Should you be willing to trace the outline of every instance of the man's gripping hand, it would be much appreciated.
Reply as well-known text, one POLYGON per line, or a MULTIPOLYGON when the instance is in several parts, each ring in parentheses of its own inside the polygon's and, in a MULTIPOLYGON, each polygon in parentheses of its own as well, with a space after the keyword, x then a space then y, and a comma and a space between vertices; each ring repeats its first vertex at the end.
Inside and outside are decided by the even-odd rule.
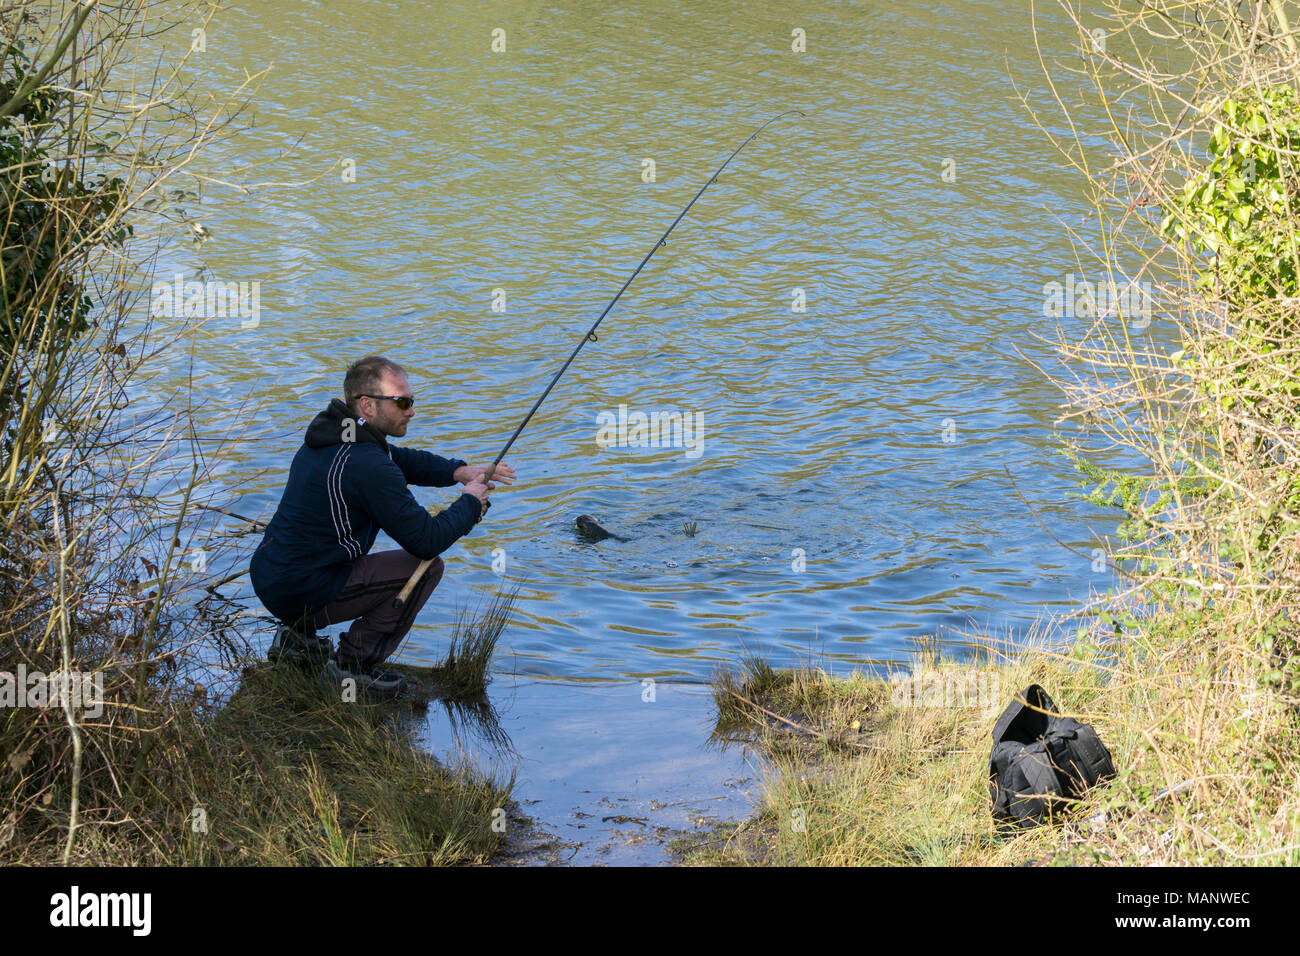
POLYGON ((481 521, 490 505, 489 494, 489 489, 496 486, 489 484, 485 484, 476 478, 465 484, 463 494, 468 494, 478 499, 480 503, 480 512, 476 522, 481 521))
MULTIPOLYGON (((473 482, 483 482, 489 466, 473 465, 466 464, 456 468, 453 474, 453 479, 467 485, 473 482)), ((501 462, 496 467, 492 476, 493 482, 499 481, 504 485, 512 484, 516 476, 515 470, 505 462, 501 462)), ((496 486, 492 483, 488 483, 488 490, 496 486)))
MULTIPOLYGON (((453 478, 465 485, 464 492, 479 499, 481 506, 478 520, 481 521, 490 506, 489 492, 496 487, 495 483, 485 481, 489 466, 466 465, 459 466, 453 473, 453 478)), ((514 469, 504 462, 500 462, 493 471, 492 477, 499 480, 506 485, 512 484, 516 475, 514 469)))

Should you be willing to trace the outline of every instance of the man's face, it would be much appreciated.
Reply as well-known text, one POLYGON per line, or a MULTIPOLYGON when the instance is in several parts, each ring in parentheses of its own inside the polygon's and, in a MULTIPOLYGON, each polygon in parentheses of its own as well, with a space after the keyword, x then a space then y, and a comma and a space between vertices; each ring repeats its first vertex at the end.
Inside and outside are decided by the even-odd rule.
MULTIPOLYGON (((362 410, 370 409, 372 414, 365 417, 368 423, 386 436, 401 437, 406 434, 409 421, 414 415, 414 406, 402 412, 390 398, 381 399, 362 399, 362 410)), ((412 396, 407 378, 404 374, 395 374, 387 370, 382 373, 381 386, 375 394, 397 397, 412 396)))

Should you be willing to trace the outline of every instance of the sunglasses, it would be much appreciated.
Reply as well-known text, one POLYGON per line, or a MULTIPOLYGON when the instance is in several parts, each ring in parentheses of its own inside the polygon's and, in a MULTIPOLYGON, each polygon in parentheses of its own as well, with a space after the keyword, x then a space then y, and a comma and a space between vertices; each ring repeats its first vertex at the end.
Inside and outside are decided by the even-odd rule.
POLYGON ((358 397, 368 397, 374 399, 385 399, 394 401, 398 409, 404 411, 413 407, 414 403, 414 398, 409 396, 397 396, 375 395, 359 394, 358 397))

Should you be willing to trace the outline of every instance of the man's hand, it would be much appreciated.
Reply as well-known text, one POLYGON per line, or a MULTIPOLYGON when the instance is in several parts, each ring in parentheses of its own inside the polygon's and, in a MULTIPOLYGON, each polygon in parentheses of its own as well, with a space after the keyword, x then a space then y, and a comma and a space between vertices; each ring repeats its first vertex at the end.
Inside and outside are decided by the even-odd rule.
MULTIPOLYGON (((453 473, 454 480, 467 485, 473 482, 482 483, 489 466, 469 465, 458 466, 453 473)), ((514 469, 505 462, 500 462, 492 474, 493 482, 498 481, 505 485, 512 484, 516 474, 514 469)), ((488 483, 487 487, 489 491, 496 486, 492 483, 488 483)), ((466 493, 472 493, 467 488, 466 493)))
POLYGON ((481 504, 481 513, 487 509, 489 503, 488 500, 489 489, 494 485, 486 484, 476 479, 467 483, 464 488, 463 493, 470 495, 478 499, 481 504))

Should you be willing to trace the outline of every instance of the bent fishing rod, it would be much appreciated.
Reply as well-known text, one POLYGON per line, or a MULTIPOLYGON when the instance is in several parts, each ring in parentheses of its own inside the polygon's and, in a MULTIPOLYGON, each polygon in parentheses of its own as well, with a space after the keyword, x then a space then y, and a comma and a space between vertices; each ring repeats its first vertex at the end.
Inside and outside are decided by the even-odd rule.
MULTIPOLYGON (((497 467, 520 434, 587 342, 597 340, 596 330, 626 290, 658 249, 664 246, 669 235, 695 203, 735 157, 760 133, 770 125, 791 114, 806 115, 802 110, 792 109, 775 116, 759 127, 729 155, 670 225, 657 243, 652 247, 605 308, 558 371, 491 464, 486 470, 481 481, 488 485, 497 467)), ((427 559, 420 563, 393 602, 393 608, 401 608, 433 560, 427 559)), ((485 501, 480 513, 480 521, 490 503, 485 501)))

